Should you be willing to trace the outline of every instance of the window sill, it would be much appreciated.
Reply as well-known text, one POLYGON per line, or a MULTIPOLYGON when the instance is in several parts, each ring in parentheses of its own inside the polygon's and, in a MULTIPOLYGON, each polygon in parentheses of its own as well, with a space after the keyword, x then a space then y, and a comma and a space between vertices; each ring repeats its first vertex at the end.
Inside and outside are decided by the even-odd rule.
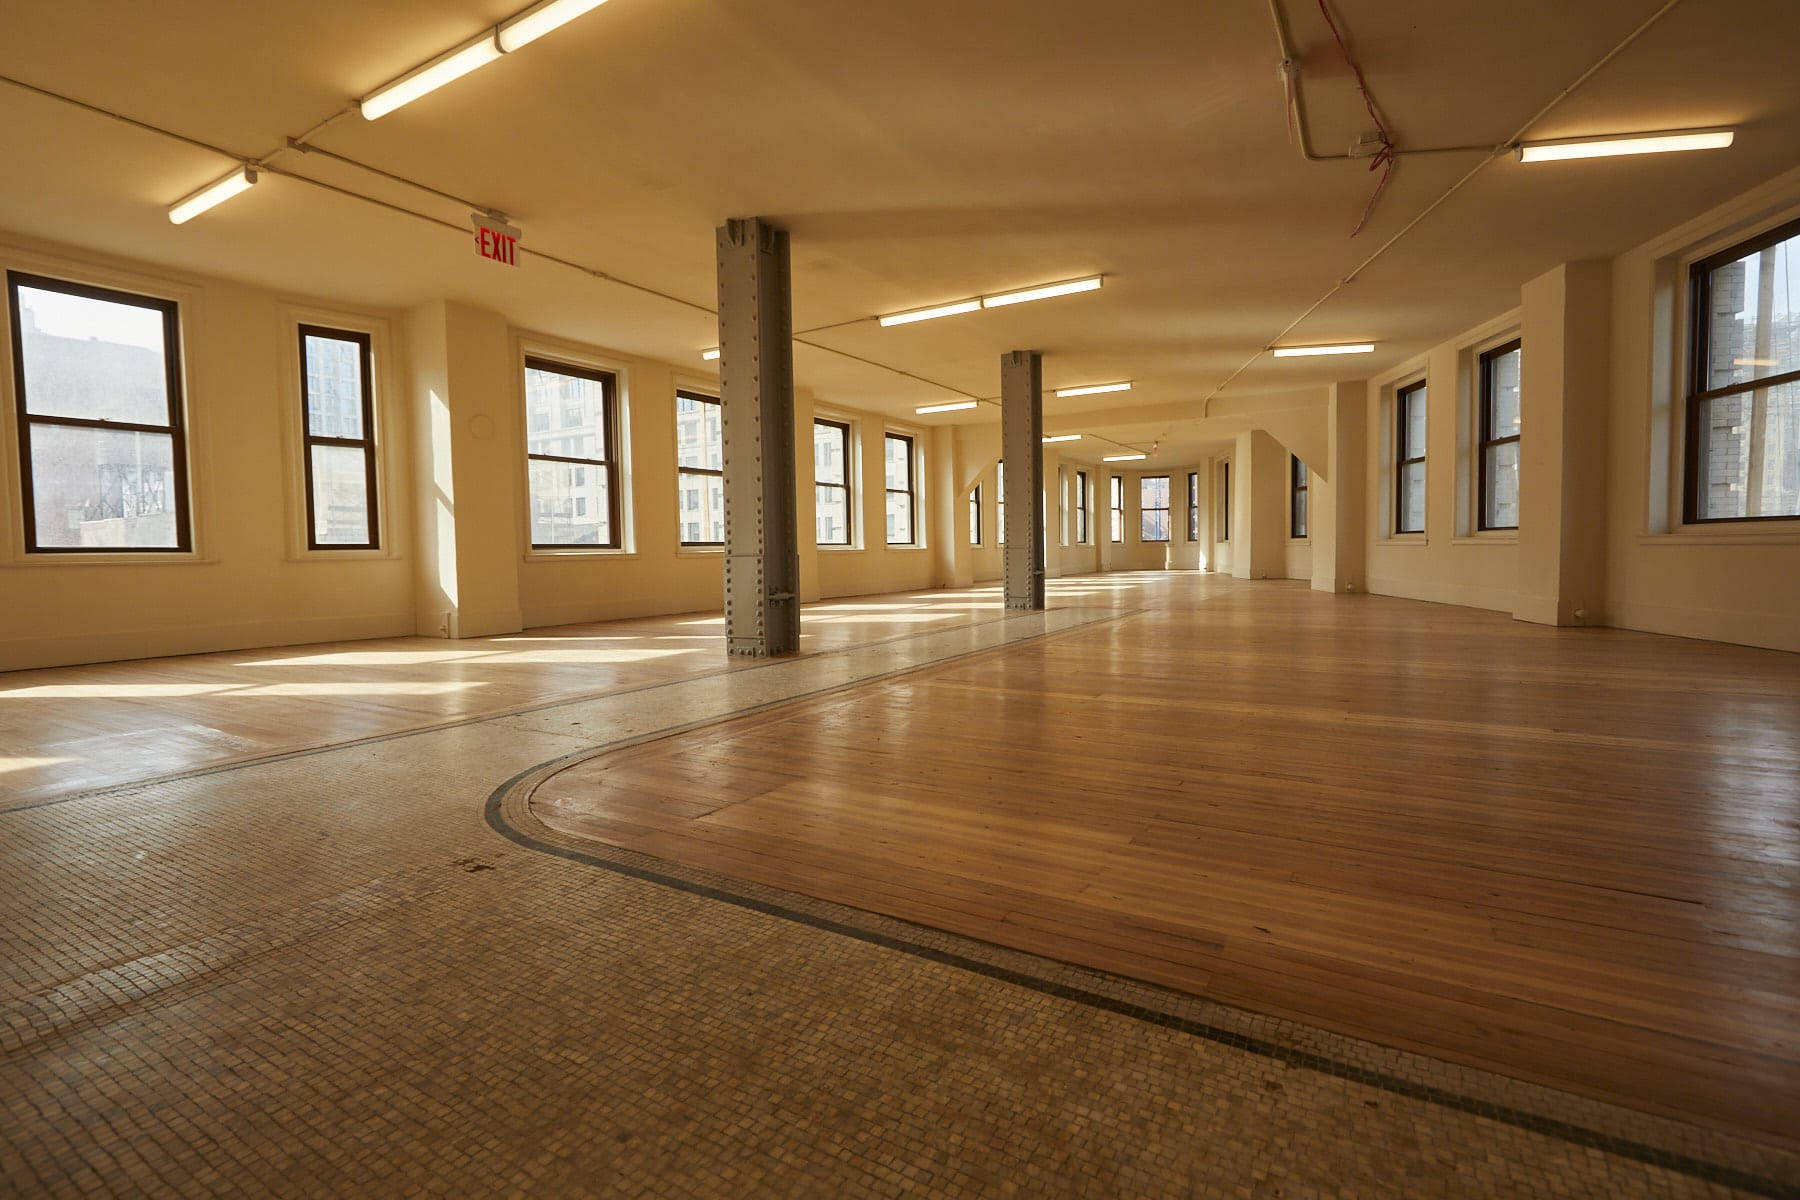
POLYGON ((1304 536, 1302 537, 1290 537, 1288 540, 1290 546, 1310 546, 1310 536, 1304 536))
POLYGON ((841 553, 862 552, 864 547, 856 545, 843 545, 831 544, 829 545, 814 545, 817 551, 823 553, 841 553))
POLYGON ((1514 530, 1497 530, 1495 531, 1485 531, 1453 537, 1450 542, 1454 545, 1516 545, 1519 540, 1518 532, 1514 530))
POLYGON ((571 547, 566 549, 534 548, 527 551, 523 557, 525 561, 546 561, 596 559, 635 559, 639 557, 637 551, 622 549, 571 547))
POLYGON ((926 546, 914 543, 896 544, 890 543, 885 545, 885 550, 896 552, 919 552, 928 549, 926 546))
POLYGON ((390 548, 365 548, 336 550, 326 549, 300 549, 291 550, 286 556, 286 561, 294 563, 325 563, 350 561, 363 562, 395 560, 401 557, 390 548))
POLYGON ((678 547, 676 557, 706 558, 721 557, 726 553, 726 548, 722 546, 698 545, 683 545, 678 547))
POLYGON ((1380 547, 1424 547, 1429 545, 1429 538, 1423 533, 1404 533, 1402 534, 1391 534, 1377 540, 1376 545, 1380 547))
POLYGON ((1685 546, 1720 545, 1800 545, 1800 518, 1681 526, 1666 533, 1639 533, 1636 540, 1641 545, 1685 546))
POLYGON ((154 552, 80 553, 39 553, 16 551, 10 560, 10 566, 136 566, 159 565, 218 565, 219 559, 192 551, 154 552))

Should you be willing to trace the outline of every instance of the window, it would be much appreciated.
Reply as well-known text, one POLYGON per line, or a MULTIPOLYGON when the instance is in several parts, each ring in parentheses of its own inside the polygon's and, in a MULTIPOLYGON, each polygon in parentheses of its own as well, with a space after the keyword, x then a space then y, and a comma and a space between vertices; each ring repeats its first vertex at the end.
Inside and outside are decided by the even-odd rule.
POLYGON ((1170 477, 1166 476, 1140 477, 1140 542, 1168 542, 1171 536, 1170 515, 1170 477))
POLYGON ((816 418, 813 425, 816 520, 816 544, 828 546, 849 546, 851 542, 850 427, 848 423, 816 418))
POLYGON ((1111 476, 1110 484, 1111 541, 1120 544, 1123 540, 1124 518, 1124 491, 1123 478, 1119 476, 1111 476))
POLYGON ((1480 393, 1479 478, 1480 502, 1478 528, 1482 530, 1513 530, 1518 529, 1519 457, 1522 344, 1516 339, 1506 345, 1483 353, 1480 357, 1480 393))
POLYGON ((1398 390, 1395 401, 1394 533, 1423 532, 1425 527, 1425 465, 1427 388, 1423 381, 1398 390))
POLYGON ((178 551, 190 549, 176 303, 17 273, 8 273, 26 550, 33 553, 178 551))
POLYGON ((996 528, 996 543, 1004 546, 1006 538, 1006 525, 1005 514, 1006 498, 1004 472, 1004 461, 1000 460, 997 464, 997 477, 996 500, 997 517, 996 528))
POLYGON ((722 406, 719 399, 679 389, 676 394, 676 416, 679 517, 682 546, 723 546, 725 538, 722 432, 722 406))
POLYGON ((969 540, 971 545, 980 545, 982 541, 982 533, 981 488, 978 484, 969 495, 969 540))
POLYGON ((885 475, 887 543, 891 545, 911 545, 915 543, 915 467, 913 437, 890 433, 885 436, 885 475))
POLYGON ((1078 470, 1075 475, 1076 503, 1075 509, 1076 521, 1076 544, 1089 544, 1089 514, 1090 498, 1087 472, 1078 470))
POLYGON ((1290 494, 1290 523, 1291 537, 1295 539, 1308 538, 1309 471, 1305 463, 1296 456, 1290 454, 1291 467, 1290 494))
POLYGON ((1691 273, 1692 339, 1689 358, 1692 365, 1686 403, 1685 518, 1688 522, 1758 520, 1800 516, 1800 300, 1794 279, 1800 275, 1800 221, 1795 221, 1694 264, 1691 273))
POLYGON ((1199 528, 1199 474, 1191 471, 1187 476, 1187 541, 1197 543, 1199 528))
POLYGON ((1231 492, 1230 461, 1220 462, 1220 516, 1218 542, 1229 542, 1231 533, 1231 492))
POLYGON ((304 475, 306 498, 309 549, 374 549, 378 544, 371 341, 368 335, 303 325, 300 329, 304 475))
POLYGON ((525 379, 531 543, 534 548, 573 546, 619 548, 620 543, 615 376, 602 371, 527 357, 525 379))

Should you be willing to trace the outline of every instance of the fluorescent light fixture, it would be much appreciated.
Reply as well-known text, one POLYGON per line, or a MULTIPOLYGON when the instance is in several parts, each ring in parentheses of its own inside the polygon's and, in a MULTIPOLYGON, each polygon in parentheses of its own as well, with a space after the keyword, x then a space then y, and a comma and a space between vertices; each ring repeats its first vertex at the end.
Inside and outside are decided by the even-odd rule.
POLYGON ((981 300, 971 300, 878 317, 879 324, 884 327, 896 326, 943 317, 978 311, 981 307, 981 300))
POLYGON ((499 58, 502 53, 492 30, 473 42, 439 57, 379 89, 361 102, 360 109, 365 119, 373 121, 499 58))
POLYGON ((980 304, 984 307, 992 308, 1095 290, 1102 288, 1102 277, 1096 276, 1061 283, 983 297, 980 304))
POLYGON ((1278 358, 1372 353, 1376 347, 1371 343, 1359 343, 1357 344, 1276 347, 1272 351, 1273 356, 1278 358))
POLYGON ((1147 453, 1131 453, 1103 456, 1102 461, 1107 462, 1137 461, 1147 459, 1147 453))
POLYGON ((1057 397, 1074 397, 1098 394, 1130 391, 1134 385, 1130 382, 1123 382, 1110 384, 1085 386, 1058 389, 1054 392, 1057 397))
POLYGON ((1062 443, 1078 441, 1081 440, 1083 435, 1077 434, 1066 434, 1064 435, 1046 436, 1042 438, 1044 444, 1062 443))
POLYGON ((716 347, 702 352, 701 357, 704 361, 716 361, 720 359, 722 352, 721 348, 716 347))
POLYGON ((226 177, 181 200, 169 210, 169 219, 173 224, 181 225, 200 214, 247 190, 257 182, 258 175, 255 169, 248 166, 241 166, 226 177))
POLYGON ((1592 138, 1582 138, 1522 143, 1516 153, 1520 162, 1538 162, 1723 148, 1732 145, 1735 131, 1728 129, 1702 129, 1592 138))
POLYGON ((510 53, 599 6, 605 0, 545 0, 503 24, 498 30, 498 43, 501 51, 510 53))
POLYGON ((978 407, 978 400, 965 400, 964 401, 950 402, 919 407, 915 409, 916 414, 923 415, 969 410, 978 407))

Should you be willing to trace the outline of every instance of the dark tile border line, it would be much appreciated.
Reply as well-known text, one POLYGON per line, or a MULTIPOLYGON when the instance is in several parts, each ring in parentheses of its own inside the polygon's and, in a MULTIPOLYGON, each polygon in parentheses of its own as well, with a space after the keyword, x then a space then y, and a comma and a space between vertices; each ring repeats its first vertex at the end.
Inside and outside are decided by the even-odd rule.
MULTIPOLYGON (((539 784, 575 761, 714 724, 807 697, 794 697, 726 717, 698 721, 687 727, 630 740, 607 750, 574 752, 521 771, 494 789, 484 807, 489 828, 522 848, 848 938, 1277 1061, 1288 1067, 1308 1070, 1488 1120, 1772 1200, 1800 1200, 1800 1186, 1505 1105, 1496 1104, 1290 1046, 991 963, 901 937, 864 928, 749 895, 577 850, 539 839, 512 824, 504 812, 505 800, 529 779, 539 784)), ((1009 955, 1029 960, 1041 957, 996 945, 1009 955)), ((954 936, 973 943, 981 940, 958 934, 954 936)), ((887 917, 901 926, 914 923, 887 917)))
MULTIPOLYGON (((734 665, 729 659, 718 670, 631 687, 579 694, 539 704, 468 716, 361 738, 283 751, 47 797, 12 805, 0 804, 0 817, 95 797, 386 742, 402 738, 543 712, 582 703, 641 693, 756 671, 843 656, 896 643, 1008 623, 1030 613, 1010 613, 965 624, 898 635, 845 647, 734 665)), ((1101 609, 1075 605, 1042 610, 1044 616, 1051 612, 1101 612, 1105 614, 1066 628, 1077 628, 1139 613, 1144 609, 1101 609)), ((1033 640, 1062 631, 1054 630, 1018 641, 1033 640)), ((980 653, 996 647, 988 647, 967 653, 980 653)))

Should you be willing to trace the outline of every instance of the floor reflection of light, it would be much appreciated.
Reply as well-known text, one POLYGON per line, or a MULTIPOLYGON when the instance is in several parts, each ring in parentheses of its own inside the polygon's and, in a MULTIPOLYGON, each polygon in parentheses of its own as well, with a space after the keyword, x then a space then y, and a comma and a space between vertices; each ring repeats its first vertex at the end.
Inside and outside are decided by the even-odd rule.
POLYGON ((417 696, 446 695, 487 686, 483 683, 471 681, 346 681, 342 682, 291 682, 229 689, 233 696, 373 696, 394 695, 417 696))
POLYGON ((613 664, 650 661, 695 653, 694 649, 668 648, 560 648, 545 647, 513 653, 490 659, 484 665, 504 666, 534 664, 571 663, 613 664))
POLYGON ((459 661, 490 656, 493 652, 484 650, 425 650, 411 651, 389 650, 331 652, 236 664, 245 667, 337 666, 367 666, 408 665, 459 661))
POLYGON ((74 761, 65 757, 12 757, 0 756, 0 774, 54 765, 74 761))
POLYGON ((240 685, 232 684, 169 683, 165 684, 73 684, 45 685, 0 691, 0 700, 15 699, 122 699, 179 697, 212 694, 236 689, 240 685))

